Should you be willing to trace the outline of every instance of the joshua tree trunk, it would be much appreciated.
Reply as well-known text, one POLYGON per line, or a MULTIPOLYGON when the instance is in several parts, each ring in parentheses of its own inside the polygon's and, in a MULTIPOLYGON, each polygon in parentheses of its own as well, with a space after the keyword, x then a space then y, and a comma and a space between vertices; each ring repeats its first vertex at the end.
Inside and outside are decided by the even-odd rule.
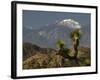
POLYGON ((76 44, 74 44, 74 58, 77 58, 78 53, 78 49, 76 44))
POLYGON ((75 39, 74 44, 74 58, 77 58, 78 53, 78 49, 79 39, 75 39))
POLYGON ((73 42, 74 54, 74 62, 75 60, 74 65, 76 66, 80 65, 79 64, 77 56, 78 56, 78 49, 79 39, 75 39, 74 44, 73 42))

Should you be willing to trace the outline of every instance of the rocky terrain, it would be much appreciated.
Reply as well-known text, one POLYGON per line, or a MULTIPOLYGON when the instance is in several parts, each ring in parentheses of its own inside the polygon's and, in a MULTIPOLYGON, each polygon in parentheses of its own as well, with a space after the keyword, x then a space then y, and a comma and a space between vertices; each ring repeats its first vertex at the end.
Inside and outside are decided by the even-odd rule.
POLYGON ((42 48, 36 45, 29 43, 23 43, 23 69, 35 69, 46 68, 50 68, 65 67, 75 67, 90 66, 91 64, 90 49, 91 48, 85 47, 79 47, 78 52, 78 54, 77 59, 73 58, 73 50, 74 49, 70 48, 71 49, 65 48, 63 54, 60 54, 58 49, 46 48, 42 48))

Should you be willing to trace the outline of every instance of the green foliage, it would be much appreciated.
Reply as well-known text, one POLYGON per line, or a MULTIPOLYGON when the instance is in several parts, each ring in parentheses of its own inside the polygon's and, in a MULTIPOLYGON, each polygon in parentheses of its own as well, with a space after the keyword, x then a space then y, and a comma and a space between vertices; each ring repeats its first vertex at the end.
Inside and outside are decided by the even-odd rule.
POLYGON ((79 29, 75 29, 75 30, 71 32, 70 37, 74 42, 75 38, 80 39, 81 37, 81 30, 79 29))
POLYGON ((63 40, 58 40, 56 43, 59 48, 63 48, 65 44, 63 40))

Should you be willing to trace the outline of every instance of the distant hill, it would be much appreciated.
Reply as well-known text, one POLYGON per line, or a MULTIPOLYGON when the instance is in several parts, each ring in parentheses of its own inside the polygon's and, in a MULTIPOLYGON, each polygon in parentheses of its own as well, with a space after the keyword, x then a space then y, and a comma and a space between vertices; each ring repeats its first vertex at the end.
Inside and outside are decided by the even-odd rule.
POLYGON ((65 56, 60 55, 58 54, 58 50, 53 49, 49 48, 42 48, 36 45, 29 43, 24 43, 23 46, 23 69, 33 69, 46 68, 50 68, 65 67, 72 67, 79 66, 77 67, 82 66, 90 66, 91 64, 90 49, 91 48, 85 47, 80 47, 78 53, 78 58, 77 60, 78 64, 77 64, 75 59, 71 58, 67 58, 66 55, 68 54, 69 56, 73 56, 73 49, 69 49, 65 48, 65 51, 68 50, 70 51, 64 52, 65 56))
POLYGON ((38 52, 39 50, 41 48, 36 45, 34 45, 30 43, 24 43, 23 46, 23 60, 24 60, 29 57, 35 54, 36 54, 37 50, 38 52))
POLYGON ((49 53, 56 52, 56 50, 51 48, 41 48, 38 46, 34 44, 30 43, 23 43, 23 60, 25 60, 30 57, 38 53, 45 54, 49 53))

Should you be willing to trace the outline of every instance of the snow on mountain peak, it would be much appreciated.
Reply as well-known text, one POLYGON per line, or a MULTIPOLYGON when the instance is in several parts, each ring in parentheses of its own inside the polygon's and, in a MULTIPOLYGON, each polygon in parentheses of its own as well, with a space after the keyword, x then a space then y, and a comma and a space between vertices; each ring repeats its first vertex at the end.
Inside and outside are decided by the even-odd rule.
POLYGON ((79 24, 80 23, 72 19, 65 19, 61 21, 57 24, 63 26, 66 26, 70 28, 81 28, 81 25, 79 24))

